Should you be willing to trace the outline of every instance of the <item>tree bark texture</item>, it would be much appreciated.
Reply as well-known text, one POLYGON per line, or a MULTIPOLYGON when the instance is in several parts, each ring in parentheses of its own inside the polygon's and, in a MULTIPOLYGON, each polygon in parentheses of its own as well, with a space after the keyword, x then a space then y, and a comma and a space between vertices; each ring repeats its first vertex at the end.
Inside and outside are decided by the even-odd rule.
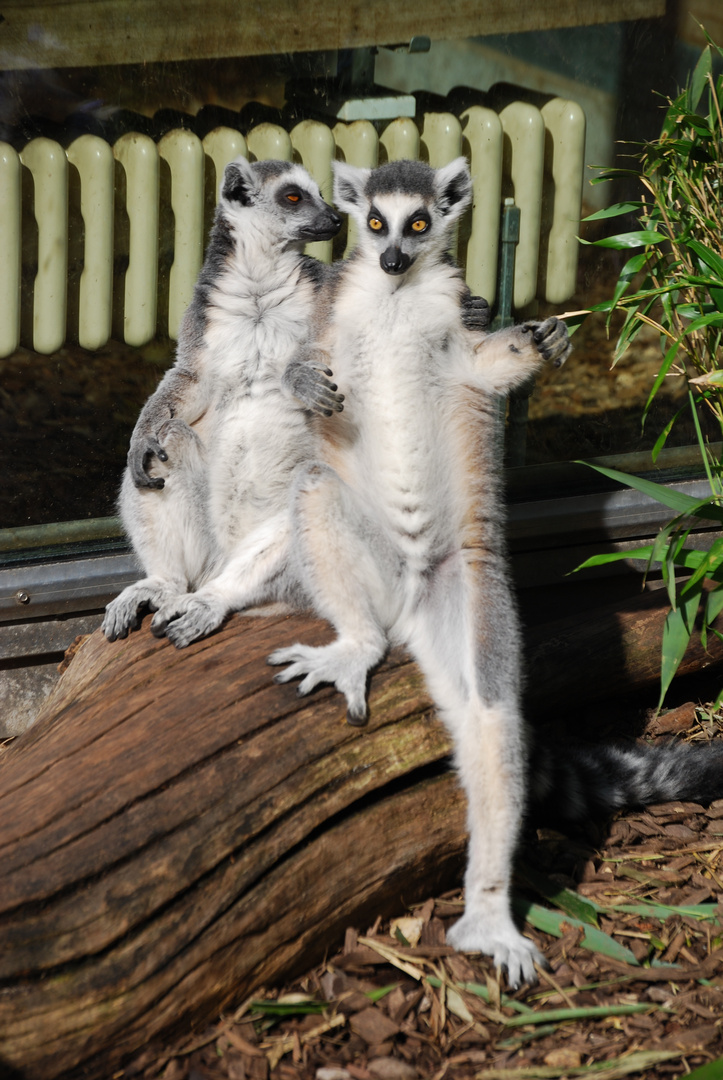
MULTIPOLYGON (((339 938, 346 926, 408 903, 458 879, 465 848, 464 803, 448 765, 449 739, 435 715, 418 669, 402 653, 393 652, 371 679, 369 726, 361 730, 345 724, 345 702, 331 687, 299 699, 294 685, 276 686, 265 658, 271 650, 296 640, 319 645, 332 636, 326 624, 301 617, 246 619, 236 617, 221 632, 180 652, 150 635, 147 622, 124 642, 108 643, 98 631, 82 643, 35 726, 4 753, 0 767, 0 1076, 14 1068, 28 1080, 47 1080, 71 1073, 106 1080, 128 1055, 180 1027, 213 1019, 224 1006, 310 963, 339 938)), ((627 689, 638 672, 643 682, 656 681, 665 598, 652 596, 627 611, 594 612, 537 628, 528 635, 529 701, 547 706, 627 689)), ((722 663, 723 647, 711 639, 711 656, 691 645, 686 668, 722 663)))

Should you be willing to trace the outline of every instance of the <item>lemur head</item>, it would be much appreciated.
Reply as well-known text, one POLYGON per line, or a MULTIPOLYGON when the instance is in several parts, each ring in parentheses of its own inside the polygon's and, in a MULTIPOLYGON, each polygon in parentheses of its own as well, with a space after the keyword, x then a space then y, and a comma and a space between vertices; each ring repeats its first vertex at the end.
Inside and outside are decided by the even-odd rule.
POLYGON ((333 208, 323 201, 318 186, 301 165, 279 160, 268 160, 251 163, 243 156, 226 165, 221 192, 220 204, 227 216, 241 226, 250 224, 250 211, 254 211, 260 226, 268 236, 275 236, 291 245, 331 239, 339 232, 342 220, 333 208), (263 215, 263 220, 258 219, 259 213, 263 215))
POLYGON ((341 162, 334 163, 334 201, 339 208, 352 216, 358 225, 358 249, 364 255, 376 255, 385 274, 403 275, 416 260, 425 257, 439 258, 449 246, 451 228, 470 203, 472 195, 471 178, 466 160, 461 157, 436 170, 424 163, 406 160, 391 162, 373 170, 357 168, 341 162))

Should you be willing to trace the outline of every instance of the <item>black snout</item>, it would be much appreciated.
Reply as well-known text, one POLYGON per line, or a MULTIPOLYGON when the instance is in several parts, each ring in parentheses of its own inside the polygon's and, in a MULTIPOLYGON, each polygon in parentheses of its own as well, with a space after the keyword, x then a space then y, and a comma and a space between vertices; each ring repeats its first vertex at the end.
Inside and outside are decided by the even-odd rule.
POLYGON ((338 213, 330 207, 324 213, 319 215, 313 223, 304 229, 301 239, 314 241, 329 240, 336 236, 340 229, 342 224, 342 219, 338 213))
POLYGON ((399 247, 394 246, 385 250, 380 257, 380 264, 382 269, 387 273, 393 275, 398 275, 404 273, 409 267, 412 261, 410 256, 402 252, 399 247))

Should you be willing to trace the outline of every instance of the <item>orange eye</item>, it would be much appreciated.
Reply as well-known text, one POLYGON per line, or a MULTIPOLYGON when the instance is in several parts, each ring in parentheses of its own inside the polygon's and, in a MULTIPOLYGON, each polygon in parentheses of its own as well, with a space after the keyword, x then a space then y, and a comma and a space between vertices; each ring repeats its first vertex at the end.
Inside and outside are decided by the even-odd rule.
POLYGON ((288 201, 295 204, 301 201, 301 196, 297 193, 287 193, 286 197, 288 201))
POLYGON ((371 217, 368 221, 368 225, 372 230, 377 231, 383 229, 383 223, 379 218, 375 217, 371 217))
POLYGON ((420 233, 424 231, 428 228, 428 221, 423 218, 418 218, 411 223, 411 227, 414 232, 420 233))

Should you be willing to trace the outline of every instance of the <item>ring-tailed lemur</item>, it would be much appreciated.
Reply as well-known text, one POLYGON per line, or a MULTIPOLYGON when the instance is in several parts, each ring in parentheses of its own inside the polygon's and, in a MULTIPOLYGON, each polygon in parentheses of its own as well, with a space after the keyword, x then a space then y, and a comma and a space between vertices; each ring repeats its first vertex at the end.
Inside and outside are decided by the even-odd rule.
MULTIPOLYGON (((202 614, 229 603, 241 607, 275 593, 284 581, 301 581, 318 612, 333 622, 339 638, 321 649, 298 645, 272 653, 270 663, 290 665, 275 681, 302 678, 299 694, 329 681, 345 694, 350 722, 364 721, 367 674, 391 642, 406 644, 421 666, 440 714, 453 733, 458 770, 467 796, 470 839, 465 913, 447 936, 456 948, 489 952, 513 984, 534 979, 534 964, 543 958, 513 924, 509 899, 511 862, 527 797, 527 735, 520 710, 520 634, 506 567, 496 396, 523 382, 544 362, 562 365, 571 350, 566 330, 556 319, 515 327, 473 340, 461 331, 457 314, 462 281, 444 257, 451 228, 470 200, 467 165, 461 159, 440 170, 402 161, 372 172, 336 165, 335 200, 355 217, 361 234, 358 249, 336 278, 328 332, 321 340, 346 391, 344 412, 319 421, 321 457, 296 474, 290 546, 259 542, 255 571, 223 582, 227 592, 205 588, 193 599, 202 614)), ((670 749, 580 747, 564 762, 544 748, 536 754, 531 786, 538 800, 554 794, 558 810, 571 816, 659 799, 723 795, 723 754, 670 749)))
MULTIPOLYGON (((310 362, 300 359, 305 343, 323 319, 324 284, 333 269, 301 253, 306 241, 331 239, 339 230, 342 218, 322 200, 318 187, 302 166, 281 161, 248 162, 243 156, 227 166, 205 261, 180 331, 176 361, 142 411, 133 434, 118 506, 124 525, 147 576, 125 590, 108 606, 103 628, 109 640, 125 637, 147 605, 157 611, 151 629, 161 635, 180 598, 214 576, 222 568, 242 538, 260 528, 273 537, 278 529, 284 532, 293 469, 314 456, 314 438, 307 409, 328 415, 344 406, 324 359, 317 351, 310 362)), ((486 302, 465 291, 460 317, 472 330, 485 326, 490 314, 486 302)), ((297 590, 287 599, 303 604, 297 590)))

